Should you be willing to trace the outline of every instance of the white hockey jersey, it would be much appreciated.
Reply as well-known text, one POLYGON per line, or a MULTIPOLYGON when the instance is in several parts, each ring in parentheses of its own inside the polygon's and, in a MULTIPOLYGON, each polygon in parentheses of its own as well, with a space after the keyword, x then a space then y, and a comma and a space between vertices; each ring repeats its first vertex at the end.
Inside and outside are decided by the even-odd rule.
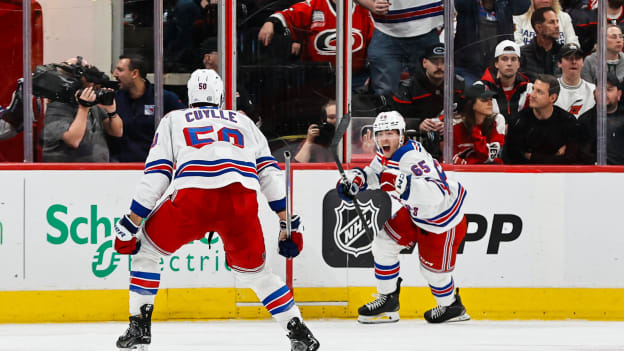
POLYGON ((442 233, 455 227, 463 218, 463 211, 462 206, 467 193, 464 187, 456 180, 448 179, 440 164, 417 142, 410 140, 396 151, 390 160, 379 153, 364 170, 367 177, 366 183, 368 189, 380 189, 379 181, 382 171, 386 168, 397 169, 406 174, 411 175, 410 187, 399 197, 391 193, 389 194, 409 211, 411 218, 415 225, 429 232, 436 233, 442 233))
POLYGON ((132 201, 131 210, 142 217, 147 216, 170 185, 174 190, 188 188, 215 189, 237 182, 250 189, 262 192, 268 200, 271 208, 276 212, 285 209, 286 205, 283 173, 272 156, 266 139, 250 118, 234 111, 222 110, 212 106, 173 111, 166 115, 160 122, 145 164, 144 173, 132 201))
MULTIPOLYGON (((521 46, 529 44, 536 35, 536 33, 531 23, 530 18, 525 14, 513 16, 513 21, 515 29, 514 36, 514 41, 521 46)), ((562 44, 573 43, 580 45, 578 37, 575 32, 572 20, 568 13, 561 11, 557 16, 559 22, 560 34, 558 42, 562 44)))
POLYGON ((375 23, 375 28, 387 35, 394 37, 403 38, 419 36, 430 32, 435 28, 442 28, 444 24, 443 21, 443 1, 437 0, 392 0, 388 13, 384 15, 372 15, 375 23))
POLYGON ((582 79, 577 86, 569 86, 563 82, 562 78, 558 78, 561 89, 557 99, 555 105, 572 114, 577 119, 584 113, 591 109, 595 106, 595 100, 594 95, 595 85, 582 79))

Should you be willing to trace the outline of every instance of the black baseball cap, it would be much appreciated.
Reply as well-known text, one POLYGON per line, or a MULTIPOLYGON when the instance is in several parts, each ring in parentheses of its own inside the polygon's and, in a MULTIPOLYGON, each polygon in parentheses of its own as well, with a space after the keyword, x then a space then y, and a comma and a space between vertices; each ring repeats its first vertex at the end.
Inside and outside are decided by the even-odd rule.
POLYGON ((558 54, 560 59, 564 57, 569 55, 574 54, 580 57, 583 57, 583 52, 578 44, 574 43, 568 43, 564 45, 563 45, 559 51, 558 54))
POLYGON ((440 43, 438 43, 427 47, 423 56, 423 58, 429 59, 438 58, 443 58, 445 53, 445 48, 444 44, 440 43))
POLYGON ((210 54, 210 53, 218 51, 218 41, 217 37, 209 37, 202 41, 199 48, 201 57, 202 57, 206 54, 210 54))
POLYGON ((496 92, 489 90, 484 84, 480 83, 475 83, 467 88, 464 92, 464 96, 468 99, 475 99, 479 98, 484 99, 489 99, 497 95, 496 92))

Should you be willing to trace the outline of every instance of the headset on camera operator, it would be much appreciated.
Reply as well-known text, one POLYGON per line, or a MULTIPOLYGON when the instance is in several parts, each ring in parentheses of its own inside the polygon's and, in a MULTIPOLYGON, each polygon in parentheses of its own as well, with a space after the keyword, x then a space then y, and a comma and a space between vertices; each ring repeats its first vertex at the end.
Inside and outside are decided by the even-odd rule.
POLYGON ((41 142, 43 150, 42 158, 43 162, 109 162, 109 152, 104 133, 118 137, 123 134, 123 123, 116 111, 116 105, 114 99, 114 91, 115 83, 109 80, 108 76, 95 67, 90 65, 81 57, 77 56, 57 65, 53 64, 37 67, 33 75, 33 91, 34 95, 51 99, 47 107, 41 142))
POLYGON ((329 100, 326 104, 322 106, 321 111, 322 118, 320 124, 311 124, 308 129, 306 139, 300 147, 294 158, 298 162, 304 163, 307 162, 332 162, 333 160, 329 147, 334 133, 337 122, 336 111, 336 100, 329 100))

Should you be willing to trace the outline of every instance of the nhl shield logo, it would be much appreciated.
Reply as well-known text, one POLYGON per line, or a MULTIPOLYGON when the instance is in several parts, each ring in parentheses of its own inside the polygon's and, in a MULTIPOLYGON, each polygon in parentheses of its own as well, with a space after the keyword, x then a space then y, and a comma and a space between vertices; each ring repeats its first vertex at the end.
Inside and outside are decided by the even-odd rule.
POLYGON ((358 200, 367 224, 361 222, 356 213, 353 203, 344 201, 339 198, 335 189, 327 192, 323 200, 322 239, 322 250, 323 258, 330 267, 373 267, 372 246, 372 239, 366 234, 365 225, 369 225, 375 236, 382 227, 384 222, 390 217, 392 204, 389 196, 381 190, 365 191, 358 194, 358 200))
POLYGON ((379 207, 376 206, 371 199, 364 203, 359 203, 367 223, 362 223, 355 210, 354 204, 342 201, 339 207, 334 209, 337 221, 334 230, 334 239, 337 246, 343 252, 352 254, 356 257, 363 253, 369 252, 372 247, 372 243, 366 234, 365 226, 369 226, 374 234, 377 235, 377 219, 379 212, 379 207))

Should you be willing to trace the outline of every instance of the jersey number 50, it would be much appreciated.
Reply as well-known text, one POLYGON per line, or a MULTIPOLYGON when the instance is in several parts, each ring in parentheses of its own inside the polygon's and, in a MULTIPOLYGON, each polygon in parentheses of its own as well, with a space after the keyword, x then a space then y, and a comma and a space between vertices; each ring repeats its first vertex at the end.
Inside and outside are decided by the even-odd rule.
POLYGON ((215 132, 213 126, 202 126, 204 127, 185 128, 184 131, 185 140, 187 145, 198 149, 206 145, 214 143, 215 141, 224 141, 240 148, 244 148, 244 136, 239 130, 231 128, 224 127, 215 132), (214 138, 216 135, 216 140, 214 138))

